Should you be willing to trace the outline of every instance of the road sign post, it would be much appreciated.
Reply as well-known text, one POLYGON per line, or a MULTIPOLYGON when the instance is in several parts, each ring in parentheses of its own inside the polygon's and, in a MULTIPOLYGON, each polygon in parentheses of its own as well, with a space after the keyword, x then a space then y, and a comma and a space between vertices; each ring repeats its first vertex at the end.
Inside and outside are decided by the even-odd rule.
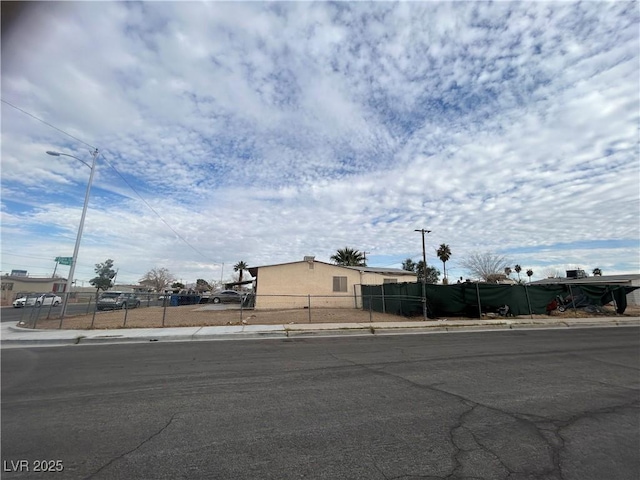
POLYGON ((55 260, 58 264, 63 265, 71 266, 73 261, 73 257, 56 257, 55 260))

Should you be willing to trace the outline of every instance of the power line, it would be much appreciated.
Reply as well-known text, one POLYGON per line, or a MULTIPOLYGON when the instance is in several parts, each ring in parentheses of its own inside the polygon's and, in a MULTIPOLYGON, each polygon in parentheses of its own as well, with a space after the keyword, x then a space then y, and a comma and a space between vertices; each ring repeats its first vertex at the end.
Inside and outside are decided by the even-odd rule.
POLYGON ((396 264, 400 263, 401 264, 407 259, 416 260, 419 256, 420 258, 422 257, 422 253, 418 253, 413 255, 407 256, 398 257, 398 261, 383 265, 380 267, 389 267, 396 264))
POLYGON ((5 252, 4 253, 3 251, 2 256, 10 255, 8 256, 14 256, 27 258, 38 259, 49 260, 54 261, 56 260, 51 260, 51 258, 49 257, 43 257, 27 255, 14 254, 5 252))
POLYGON ((169 224, 142 196, 126 179, 112 164, 108 162, 103 152, 102 156, 103 159, 116 173, 127 185, 143 202, 170 230, 188 246, 195 252, 202 256, 205 259, 213 263, 219 263, 212 260, 207 257, 204 253, 200 251, 192 245, 173 228, 169 224))
POLYGON ((1 102, 19 111, 52 128, 87 146, 88 146, 94 150, 97 148, 89 144, 80 139, 57 127, 53 125, 18 107, 3 99, 0 99, 1 102))
MULTIPOLYGON (((169 224, 141 195, 124 177, 115 167, 108 162, 103 152, 102 157, 104 160, 131 189, 143 202, 172 232, 195 252, 208 261, 216 264, 221 262, 216 262, 210 259, 202 252, 197 249, 192 245, 174 229, 169 224)), ((0 99, 1 102, 52 128, 95 150, 98 149, 94 146, 89 144, 61 129, 41 119, 19 107, 18 107, 3 99, 0 99)))

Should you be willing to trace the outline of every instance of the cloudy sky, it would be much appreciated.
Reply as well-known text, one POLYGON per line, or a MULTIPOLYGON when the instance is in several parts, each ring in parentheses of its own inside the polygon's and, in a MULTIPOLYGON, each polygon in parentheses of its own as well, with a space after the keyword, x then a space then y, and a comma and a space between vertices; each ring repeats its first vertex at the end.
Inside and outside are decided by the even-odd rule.
POLYGON ((449 244, 453 255, 447 267, 453 277, 467 274, 459 263, 471 252, 491 251, 535 271, 534 279, 569 268, 600 269, 606 274, 639 272, 640 232, 639 89, 639 13, 637 1, 569 3, 451 2, 380 3, 236 2, 92 2, 30 3, 22 10, 2 11, 2 274, 21 268, 33 275, 51 275, 55 257, 72 255, 90 169, 72 158, 47 156, 45 150, 62 151, 90 163, 92 146, 100 150, 75 277, 83 285, 94 276, 94 264, 112 258, 118 271, 118 283, 135 282, 152 267, 165 267, 182 281, 231 279, 232 265, 242 259, 251 266, 301 260, 307 254, 327 262, 336 249, 348 246, 365 252, 370 266, 399 267, 405 258, 422 259, 420 228, 431 230, 426 239, 428 263, 442 268, 434 253, 440 243, 449 244))

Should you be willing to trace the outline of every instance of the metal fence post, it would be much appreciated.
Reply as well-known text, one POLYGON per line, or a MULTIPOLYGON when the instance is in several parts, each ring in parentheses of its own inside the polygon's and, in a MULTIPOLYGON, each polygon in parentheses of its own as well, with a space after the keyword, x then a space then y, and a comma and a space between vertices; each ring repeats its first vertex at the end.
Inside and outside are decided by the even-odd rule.
POLYGON ((386 305, 385 303, 386 301, 384 289, 384 284, 381 284, 381 290, 382 308, 382 313, 385 314, 386 312, 386 305))
POLYGON ((92 319, 90 327, 90 329, 92 329, 94 328, 94 324, 97 311, 97 307, 93 312, 92 319))
POLYGON ((51 317, 51 313, 53 306, 53 297, 48 310, 46 319, 49 319, 51 317))
POLYGON ((308 318, 310 324, 311 322, 311 296, 312 295, 308 294, 308 318))
POLYGON ((613 291, 610 286, 607 286, 607 290, 611 293, 612 298, 612 302, 614 306, 615 315, 617 316, 618 314, 618 309, 617 304, 613 291))
POLYGON ((533 319, 532 312, 531 304, 530 299, 528 292, 528 287, 526 284, 524 285, 526 297, 527 298, 528 306, 529 310, 530 318, 533 319))
MULTIPOLYGON (((36 329, 37 322, 39 318, 38 317, 38 316, 35 305, 32 308, 31 306, 30 317, 30 322, 33 318, 33 329, 36 329)), ((25 307, 26 309, 26 304, 25 307)))
POLYGON ((568 285, 571 298, 572 302, 572 307, 574 312, 574 316, 577 317, 577 309, 576 309, 574 297, 572 291, 571 285, 568 285))
POLYGON ((123 308, 125 311, 123 326, 123 328, 126 328, 127 317, 128 313, 128 308, 126 304, 126 302, 123 306, 123 308))
POLYGON ((373 295, 371 294, 370 293, 369 307, 369 311, 370 323, 372 322, 372 299, 373 295))
POLYGON ((480 296, 479 288, 479 284, 480 283, 476 282, 476 289, 478 305, 479 314, 479 318, 482 319, 481 301, 480 296))
MULTIPOLYGON (((62 326, 66 309, 63 307, 60 318, 60 321, 58 329, 62 329, 62 326)), ((62 304, 66 306, 66 305, 68 301, 68 297, 65 302, 62 304)), ((67 294, 70 295, 70 294, 71 293, 67 294)))
POLYGON ((165 321, 167 305, 167 297, 165 293, 163 300, 163 309, 162 324, 163 329, 165 326, 165 321))

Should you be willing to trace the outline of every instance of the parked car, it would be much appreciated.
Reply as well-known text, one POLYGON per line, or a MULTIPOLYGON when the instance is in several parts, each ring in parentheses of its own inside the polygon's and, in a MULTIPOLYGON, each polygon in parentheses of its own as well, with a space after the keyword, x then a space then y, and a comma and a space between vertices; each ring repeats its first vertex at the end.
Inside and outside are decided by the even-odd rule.
POLYGON ((134 293, 129 293, 114 291, 108 291, 102 293, 98 299, 97 304, 97 310, 129 309, 139 307, 141 303, 140 301, 134 293))
MULTIPOLYGON (((21 308, 26 306, 28 298, 25 296, 23 297, 17 298, 12 304, 14 308, 21 308)), ((30 302, 30 303, 32 306, 34 302, 30 302)))
POLYGON ((241 303, 245 295, 242 293, 232 290, 222 290, 224 291, 215 292, 210 294, 209 301, 216 304, 221 303, 241 303))
POLYGON ((56 295, 52 293, 37 295, 30 295, 16 299, 13 303, 13 308, 19 308, 27 306, 43 306, 51 305, 56 306, 62 303, 61 297, 56 295))
POLYGON ((35 302, 35 306, 47 305, 51 305, 56 306, 63 302, 62 301, 61 297, 54 294, 45 294, 36 298, 35 302))

